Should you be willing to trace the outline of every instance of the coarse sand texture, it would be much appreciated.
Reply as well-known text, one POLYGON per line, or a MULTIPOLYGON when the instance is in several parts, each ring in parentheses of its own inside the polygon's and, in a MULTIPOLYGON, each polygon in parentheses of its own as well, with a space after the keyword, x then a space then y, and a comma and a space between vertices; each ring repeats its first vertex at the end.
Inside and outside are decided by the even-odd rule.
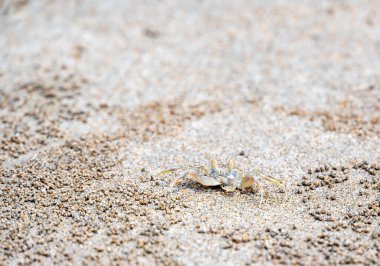
POLYGON ((57 1, 0 0, 0 265, 344 265, 379 265, 380 259, 380 2, 365 0, 327 1, 246 0, 164 1, 110 0, 57 1), (205 187, 189 177, 181 178, 187 171, 177 171, 158 176, 162 170, 189 165, 208 165, 212 157, 223 163, 232 157, 240 168, 263 171, 285 183, 286 193, 278 186, 265 186, 262 203, 259 189, 255 187, 229 192, 219 187, 205 187))

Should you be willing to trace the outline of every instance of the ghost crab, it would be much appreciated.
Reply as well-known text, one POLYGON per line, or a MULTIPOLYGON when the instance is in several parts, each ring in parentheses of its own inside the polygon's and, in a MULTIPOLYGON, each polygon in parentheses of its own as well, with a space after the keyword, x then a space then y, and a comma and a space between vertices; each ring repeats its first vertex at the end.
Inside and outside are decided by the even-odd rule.
POLYGON ((189 176, 193 180, 206 187, 220 186, 225 192, 232 192, 238 189, 242 190, 257 186, 260 192, 260 206, 262 202, 264 193, 263 183, 268 183, 276 186, 283 190, 286 194, 285 186, 285 182, 277 178, 275 178, 267 174, 256 170, 246 171, 242 170, 235 166, 233 159, 228 159, 227 163, 220 166, 215 159, 210 159, 210 168, 202 165, 194 165, 168 169, 160 172, 158 175, 162 175, 182 170, 190 170, 184 175, 174 180, 171 185, 175 185, 179 179, 189 176))

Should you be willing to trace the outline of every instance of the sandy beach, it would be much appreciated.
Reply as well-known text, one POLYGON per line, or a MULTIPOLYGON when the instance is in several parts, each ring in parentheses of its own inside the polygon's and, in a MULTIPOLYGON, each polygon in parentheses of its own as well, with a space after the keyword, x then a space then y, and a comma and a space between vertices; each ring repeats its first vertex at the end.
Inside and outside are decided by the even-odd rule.
POLYGON ((56 1, 0 0, 0 265, 344 265, 379 265, 380 257, 380 1, 171 1, 56 1), (205 187, 188 178, 182 178, 172 187, 173 180, 184 175, 185 171, 157 176, 162 170, 185 165, 208 165, 211 157, 222 163, 233 157, 239 168, 263 171, 286 182, 286 192, 274 186, 266 185, 263 204, 257 188, 227 192, 218 187, 205 187))

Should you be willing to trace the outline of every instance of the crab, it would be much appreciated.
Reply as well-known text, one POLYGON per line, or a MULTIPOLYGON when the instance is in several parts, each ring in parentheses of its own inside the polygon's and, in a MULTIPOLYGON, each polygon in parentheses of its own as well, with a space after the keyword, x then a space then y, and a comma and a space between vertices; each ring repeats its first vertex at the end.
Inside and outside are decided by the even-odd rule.
POLYGON ((181 170, 189 170, 184 175, 174 180, 171 184, 171 186, 176 185, 180 178, 188 177, 206 187, 213 187, 220 186, 225 192, 232 192, 238 189, 242 190, 257 186, 260 192, 260 206, 263 200, 264 192, 263 184, 266 183, 274 185, 283 190, 286 194, 285 186, 285 182, 282 180, 271 176, 263 172, 255 170, 247 171, 242 170, 237 167, 232 159, 229 159, 226 164, 220 166, 215 159, 210 159, 210 168, 202 165, 192 165, 169 169, 160 172, 158 175, 162 175, 167 174, 181 170))

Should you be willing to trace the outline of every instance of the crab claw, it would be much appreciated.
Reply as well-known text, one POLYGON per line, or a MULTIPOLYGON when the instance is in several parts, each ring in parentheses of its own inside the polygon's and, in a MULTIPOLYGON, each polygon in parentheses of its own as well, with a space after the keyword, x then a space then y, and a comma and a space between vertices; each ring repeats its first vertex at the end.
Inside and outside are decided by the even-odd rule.
POLYGON ((255 182, 254 178, 251 176, 243 176, 240 183, 239 188, 242 189, 243 189, 254 186, 255 182))
POLYGON ((192 179, 206 187, 211 186, 218 186, 222 184, 213 178, 206 176, 200 176, 196 173, 189 173, 192 179))

